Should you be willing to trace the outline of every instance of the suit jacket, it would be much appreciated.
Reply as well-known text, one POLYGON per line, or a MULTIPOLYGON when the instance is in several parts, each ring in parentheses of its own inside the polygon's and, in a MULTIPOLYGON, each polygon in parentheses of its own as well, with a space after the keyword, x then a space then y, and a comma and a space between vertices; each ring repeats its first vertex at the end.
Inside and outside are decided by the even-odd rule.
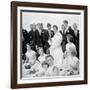
POLYGON ((48 49, 50 47, 48 42, 49 36, 49 34, 47 30, 43 29, 41 32, 41 35, 40 35, 38 30, 37 29, 35 34, 36 36, 36 45, 38 46, 42 45, 44 50, 48 49))
POLYGON ((29 33, 29 42, 31 47, 35 52, 36 50, 35 46, 36 44, 36 33, 35 35, 36 31, 30 30, 29 33))
POLYGON ((22 28, 22 32, 25 42, 28 43, 29 41, 29 39, 27 30, 23 29, 22 28))
POLYGON ((27 30, 23 29, 22 30, 23 37, 22 44, 22 59, 26 60, 24 59, 26 59, 25 54, 27 50, 26 45, 29 41, 28 33, 27 30))
POLYGON ((54 31, 51 30, 51 39, 54 35, 54 31))
POLYGON ((77 56, 79 59, 79 29, 77 32, 77 35, 74 36, 74 43, 76 47, 77 51, 77 56))

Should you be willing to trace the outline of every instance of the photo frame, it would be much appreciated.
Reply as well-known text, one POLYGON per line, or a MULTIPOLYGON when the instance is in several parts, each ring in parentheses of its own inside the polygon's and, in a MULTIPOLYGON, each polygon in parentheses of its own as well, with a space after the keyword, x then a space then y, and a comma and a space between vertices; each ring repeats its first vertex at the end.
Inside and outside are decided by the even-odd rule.
MULTIPOLYGON (((88 25, 87 21, 88 17, 87 12, 87 6, 81 5, 74 5, 60 4, 42 3, 24 2, 12 1, 11 4, 11 88, 23 88, 40 87, 58 86, 70 85, 74 85, 87 84, 88 82, 87 73, 87 62, 88 64, 87 57, 87 25, 88 25), (27 78, 28 76, 26 75, 23 79, 23 73, 22 64, 23 66, 22 57, 22 37, 22 30, 23 28, 27 30, 29 30, 30 26, 29 25, 33 23, 38 23, 39 21, 39 26, 41 22, 46 25, 46 23, 50 22, 50 23, 54 25, 52 26, 57 28, 58 25, 58 30, 62 29, 60 27, 62 23, 63 20, 68 20, 68 21, 71 26, 74 22, 75 20, 75 23, 78 23, 78 27, 80 30, 79 43, 79 60, 79 76, 71 75, 71 76, 69 75, 57 77, 55 76, 54 78, 53 76, 49 77, 30 77, 30 73, 29 75, 29 79, 27 78), (57 24, 55 27, 54 24, 57 24)), ((56 51, 58 56, 59 56, 57 51, 56 51)), ((47 26, 43 26, 44 28, 47 26)), ((59 70, 61 70, 60 68, 59 70)), ((66 22, 67 24, 67 21, 66 22)), ((56 40, 57 42, 57 39, 56 40)))

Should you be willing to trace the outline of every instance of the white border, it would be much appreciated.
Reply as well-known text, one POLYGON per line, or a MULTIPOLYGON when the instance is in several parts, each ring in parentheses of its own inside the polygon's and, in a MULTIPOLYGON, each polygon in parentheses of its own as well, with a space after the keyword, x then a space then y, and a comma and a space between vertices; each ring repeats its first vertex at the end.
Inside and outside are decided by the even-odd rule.
POLYGON ((77 10, 63 9, 56 9, 48 8, 50 9, 45 8, 41 8, 29 7, 18 7, 17 10, 17 83, 20 84, 31 83, 35 83, 50 82, 54 82, 67 81, 71 81, 84 80, 84 17, 83 19, 84 15, 84 11, 82 10, 77 10), (81 46, 80 51, 81 51, 80 56, 80 75, 73 77, 75 76, 67 76, 69 77, 65 76, 67 77, 63 76, 65 77, 60 76, 59 78, 51 78, 43 79, 45 78, 36 79, 38 78, 34 79, 25 79, 27 78, 20 79, 20 12, 21 8, 23 10, 36 10, 51 11, 61 11, 66 12, 64 11, 69 12, 81 12, 81 26, 80 31, 81 29, 80 34, 80 48, 81 46))

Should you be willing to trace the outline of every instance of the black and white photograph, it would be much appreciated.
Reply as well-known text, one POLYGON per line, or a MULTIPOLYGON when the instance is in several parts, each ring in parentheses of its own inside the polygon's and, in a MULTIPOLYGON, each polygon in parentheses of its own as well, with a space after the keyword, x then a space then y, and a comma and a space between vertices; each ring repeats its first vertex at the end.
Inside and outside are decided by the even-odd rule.
POLYGON ((80 75, 80 55, 79 57, 80 49, 80 43, 79 45, 80 41, 81 19, 81 13, 79 12, 72 12, 56 11, 58 12, 52 11, 48 11, 36 10, 38 11, 32 10, 21 10, 21 33, 22 31, 21 38, 21 56, 22 54, 21 59, 22 64, 21 71, 21 78, 23 78, 34 79, 35 77, 40 78, 45 78, 65 76, 76 76, 80 75))

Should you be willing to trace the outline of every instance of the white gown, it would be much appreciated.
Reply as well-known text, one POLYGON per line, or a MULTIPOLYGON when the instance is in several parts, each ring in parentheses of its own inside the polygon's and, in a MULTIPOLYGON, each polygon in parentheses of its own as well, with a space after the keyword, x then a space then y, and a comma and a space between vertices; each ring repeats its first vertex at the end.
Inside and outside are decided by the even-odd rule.
POLYGON ((56 33, 52 39, 52 42, 50 48, 50 53, 54 58, 54 65, 58 67, 60 67, 62 65, 63 55, 61 44, 62 40, 62 34, 61 36, 60 32, 56 32, 56 33))

